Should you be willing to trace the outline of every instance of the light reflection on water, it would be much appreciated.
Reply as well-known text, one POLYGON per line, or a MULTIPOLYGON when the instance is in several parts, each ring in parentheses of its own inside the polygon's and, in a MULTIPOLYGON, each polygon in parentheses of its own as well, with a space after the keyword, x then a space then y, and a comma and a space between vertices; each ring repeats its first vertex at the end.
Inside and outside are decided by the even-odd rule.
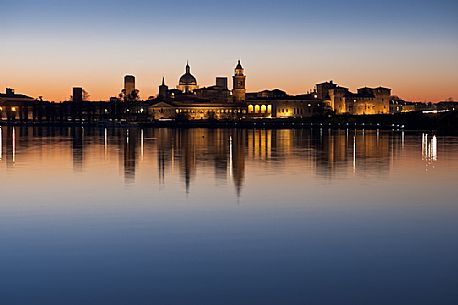
POLYGON ((458 211, 456 183, 458 176, 458 137, 439 137, 430 134, 360 130, 303 129, 299 130, 183 129, 27 128, 2 126, 0 130, 0 240, 0 304, 354 304, 438 304, 456 304, 458 300, 456 271, 458 267, 458 211))

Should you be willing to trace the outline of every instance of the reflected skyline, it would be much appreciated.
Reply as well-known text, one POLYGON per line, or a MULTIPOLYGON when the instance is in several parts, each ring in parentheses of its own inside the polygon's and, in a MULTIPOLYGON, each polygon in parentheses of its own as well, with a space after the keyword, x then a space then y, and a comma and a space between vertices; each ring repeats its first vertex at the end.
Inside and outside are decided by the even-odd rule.
POLYGON ((300 170, 314 177, 329 179, 341 178, 353 175, 364 175, 369 172, 378 177, 387 177, 404 155, 414 156, 420 155, 427 171, 433 169, 440 156, 438 149, 438 140, 435 135, 421 134, 411 135, 422 139, 421 146, 405 145, 405 133, 374 130, 357 130, 306 129, 288 130, 248 129, 148 129, 130 128, 126 129, 88 128, 54 128, 12 127, 2 126, 0 130, 0 164, 5 164, 7 168, 14 168, 17 163, 28 162, 29 158, 43 159, 48 149, 57 145, 60 157, 53 156, 63 169, 70 165, 74 173, 83 173, 91 163, 102 161, 113 167, 113 160, 118 160, 118 170, 126 185, 136 182, 138 171, 148 170, 155 173, 159 185, 165 185, 174 175, 178 175, 186 193, 192 192, 192 183, 211 172, 215 183, 232 183, 237 196, 241 196, 244 186, 247 167, 266 168, 273 172, 283 172, 290 162, 300 164, 300 170), (19 142, 15 137, 19 132, 19 142))

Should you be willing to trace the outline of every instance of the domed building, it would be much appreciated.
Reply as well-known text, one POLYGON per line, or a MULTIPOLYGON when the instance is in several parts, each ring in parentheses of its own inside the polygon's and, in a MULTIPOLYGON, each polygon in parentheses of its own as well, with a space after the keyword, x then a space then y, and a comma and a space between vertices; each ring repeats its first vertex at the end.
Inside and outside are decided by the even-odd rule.
POLYGON ((186 73, 181 76, 179 80, 179 84, 177 87, 177 89, 184 93, 191 93, 196 89, 198 89, 197 81, 195 77, 191 74, 189 65, 187 62, 186 69, 186 73))

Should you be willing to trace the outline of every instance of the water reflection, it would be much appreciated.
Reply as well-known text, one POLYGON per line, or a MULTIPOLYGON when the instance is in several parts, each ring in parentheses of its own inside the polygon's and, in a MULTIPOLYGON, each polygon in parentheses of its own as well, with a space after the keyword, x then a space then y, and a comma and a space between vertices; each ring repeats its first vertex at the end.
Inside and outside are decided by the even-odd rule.
POLYGON ((190 193, 192 182, 201 175, 207 175, 212 167, 216 183, 232 182, 236 193, 239 197, 243 189, 247 162, 255 167, 268 167, 274 173, 283 169, 290 164, 297 164, 304 171, 314 176, 329 179, 351 175, 370 175, 386 176, 395 165, 398 158, 404 151, 416 155, 419 150, 429 169, 438 159, 437 145, 438 139, 433 135, 422 134, 421 148, 414 145, 405 145, 405 132, 387 132, 376 130, 368 131, 317 129, 279 130, 247 129, 142 129, 136 128, 118 129, 5 127, 0 128, 0 160, 11 168, 17 161, 25 162, 32 157, 42 156, 46 145, 59 145, 63 155, 70 150, 73 172, 85 172, 87 155, 97 162, 119 159, 119 170, 126 184, 135 183, 138 167, 144 167, 157 172, 159 184, 165 185, 169 176, 179 175, 186 192, 190 193), (18 140, 15 133, 19 131, 18 140))
POLYGON ((445 300, 444 304, 456 304, 458 236, 458 212, 456 184, 458 168, 458 137, 436 137, 419 133, 316 129, 278 130, 246 129, 181 129, 31 128, 2 126, 0 130, 0 189, 3 197, 0 203, 0 268, 2 275, 1 304, 83 304, 87 303, 132 304, 203 304, 202 297, 218 304, 263 304, 354 304, 356 299, 362 304, 388 304, 401 295, 407 304, 436 304, 438 299, 445 300), (330 283, 336 283, 332 294, 327 293, 330 283))
POLYGON ((430 167, 434 168, 434 164, 437 160, 437 139, 435 135, 422 134, 422 160, 424 160, 426 164, 426 170, 427 172, 430 167))

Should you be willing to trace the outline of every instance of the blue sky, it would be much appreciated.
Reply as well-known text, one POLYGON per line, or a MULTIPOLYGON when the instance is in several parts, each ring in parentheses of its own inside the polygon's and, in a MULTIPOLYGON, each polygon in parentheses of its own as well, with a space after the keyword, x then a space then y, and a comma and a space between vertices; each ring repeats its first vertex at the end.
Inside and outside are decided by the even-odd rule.
POLYGON ((118 92, 123 74, 134 73, 137 77, 137 83, 144 96, 154 94, 162 75, 173 87, 182 71, 185 61, 189 60, 201 86, 213 84, 215 76, 222 75, 230 76, 237 59, 241 58, 248 75, 248 90, 280 87, 292 93, 300 93, 312 88, 315 83, 331 79, 352 89, 366 85, 388 85, 399 95, 418 100, 438 100, 453 96, 458 97, 458 64, 456 58, 458 51, 458 1, 343 1, 329 0, 324 2, 287 0, 275 2, 259 1, 51 1, 0 1, 0 34, 5 45, 0 50, 1 59, 0 88, 10 86, 54 99, 64 98, 72 85, 81 85, 89 89, 93 97, 105 98, 118 92), (40 80, 30 76, 40 74, 40 80))

